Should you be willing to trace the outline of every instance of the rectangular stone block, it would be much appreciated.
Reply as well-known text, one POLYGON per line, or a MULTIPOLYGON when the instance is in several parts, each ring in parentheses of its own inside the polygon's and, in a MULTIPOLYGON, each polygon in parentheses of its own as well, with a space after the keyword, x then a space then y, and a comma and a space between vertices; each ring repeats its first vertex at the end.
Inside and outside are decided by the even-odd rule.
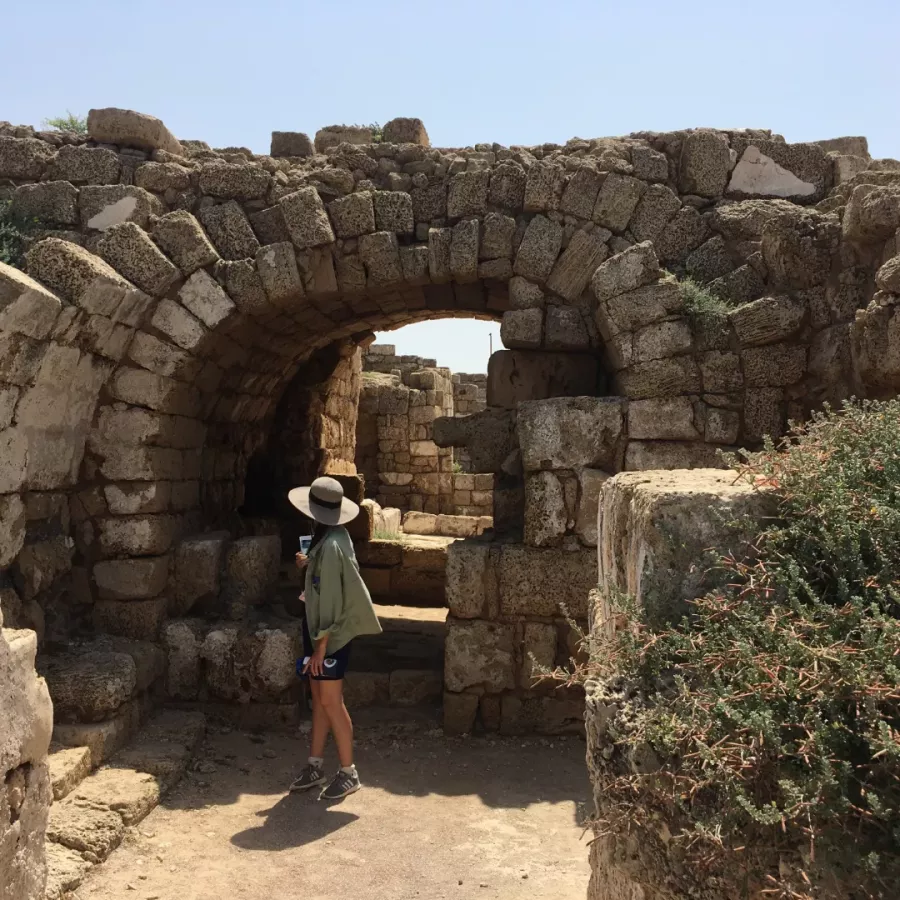
POLYGON ((597 583, 596 555, 590 547, 576 550, 534 548, 521 544, 507 544, 502 546, 499 569, 500 612, 505 616, 533 616, 564 617, 563 608, 569 615, 584 620, 587 615, 588 595, 597 583))
POLYGON ((158 596, 164 591, 167 583, 171 558, 170 554, 165 556, 119 560, 111 560, 99 562, 94 566, 93 575, 101 598, 115 600, 148 599, 158 596))
POLYGON ((624 449, 624 417, 628 402, 619 398, 572 397, 523 402, 518 405, 518 430, 523 463, 526 472, 544 469, 573 469, 585 467, 616 471, 621 467, 621 460, 624 449))
POLYGON ((521 401, 570 396, 593 396, 600 390, 602 377, 597 360, 590 355, 534 351, 500 350, 494 352, 489 359, 486 387, 488 406, 514 410, 521 401))

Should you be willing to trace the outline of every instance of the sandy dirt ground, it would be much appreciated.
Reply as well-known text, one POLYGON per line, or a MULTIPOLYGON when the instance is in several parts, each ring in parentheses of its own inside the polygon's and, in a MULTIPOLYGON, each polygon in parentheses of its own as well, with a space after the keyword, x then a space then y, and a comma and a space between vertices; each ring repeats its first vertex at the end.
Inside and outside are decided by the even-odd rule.
POLYGON ((315 795, 287 795, 286 789, 307 752, 305 734, 249 734, 211 723, 207 739, 190 772, 154 812, 130 833, 122 847, 89 877, 77 893, 84 900, 372 900, 520 900, 580 900, 585 896, 589 873, 587 839, 581 824, 589 791, 584 760, 584 742, 576 738, 445 739, 432 719, 366 723, 357 715, 358 765, 364 788, 335 806, 317 802, 315 795))

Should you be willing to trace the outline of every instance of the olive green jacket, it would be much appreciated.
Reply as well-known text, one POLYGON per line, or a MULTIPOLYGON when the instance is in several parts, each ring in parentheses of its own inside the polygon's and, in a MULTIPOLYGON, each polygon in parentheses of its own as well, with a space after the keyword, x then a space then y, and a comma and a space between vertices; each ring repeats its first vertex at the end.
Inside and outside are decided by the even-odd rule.
POLYGON ((358 636, 381 633, 382 629, 378 621, 368 589, 361 577, 352 542, 348 532, 343 526, 332 526, 316 546, 310 551, 305 583, 306 615, 309 632, 314 642, 328 635, 327 652, 334 653, 358 636))

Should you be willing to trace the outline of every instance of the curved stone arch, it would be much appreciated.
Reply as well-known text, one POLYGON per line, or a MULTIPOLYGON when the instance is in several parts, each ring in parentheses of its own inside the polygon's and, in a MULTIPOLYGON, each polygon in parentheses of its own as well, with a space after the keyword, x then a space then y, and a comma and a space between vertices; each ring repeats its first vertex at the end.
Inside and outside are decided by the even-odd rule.
MULTIPOLYGON (((818 201, 833 187, 835 164, 818 145, 788 145, 769 133, 700 131, 508 149, 489 144, 461 151, 440 151, 416 144, 331 146, 318 156, 285 160, 193 145, 158 147, 146 161, 87 144, 52 148, 38 138, 0 137, 0 176, 15 179, 17 209, 61 226, 27 252, 27 277, 5 267, 0 272, 0 328, 9 415, 0 436, 6 450, 0 476, 9 534, 23 532, 13 493, 79 489, 73 505, 81 549, 88 559, 165 559, 183 516, 199 509, 199 482, 235 480, 266 429, 281 390, 309 354, 337 340, 444 315, 503 317, 503 340, 512 353, 603 356, 613 392, 628 400, 630 440, 618 468, 669 467, 712 459, 715 446, 750 442, 779 431, 788 412, 803 411, 809 397, 851 383, 849 318, 868 299, 865 285, 843 297, 833 277, 841 228, 831 215, 797 206, 818 201), (684 314, 681 291, 660 265, 692 275, 742 306, 713 337, 684 314), (747 178, 761 154, 772 163, 762 181, 747 178), (718 207, 724 196, 751 203, 718 207)), ((571 393, 546 377, 542 396, 571 393)), ((164 611, 156 595, 137 598, 164 611)), ((18 553, 13 537, 3 559, 18 553)))

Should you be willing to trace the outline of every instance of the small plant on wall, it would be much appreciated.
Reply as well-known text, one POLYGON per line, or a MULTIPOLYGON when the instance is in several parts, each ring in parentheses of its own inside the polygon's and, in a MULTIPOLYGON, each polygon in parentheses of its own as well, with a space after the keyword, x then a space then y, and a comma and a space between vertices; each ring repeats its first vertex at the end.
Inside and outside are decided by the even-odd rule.
POLYGON ((64 116, 45 119, 42 124, 45 129, 49 130, 71 132, 81 134, 87 134, 87 117, 79 116, 67 111, 66 115, 64 116))

